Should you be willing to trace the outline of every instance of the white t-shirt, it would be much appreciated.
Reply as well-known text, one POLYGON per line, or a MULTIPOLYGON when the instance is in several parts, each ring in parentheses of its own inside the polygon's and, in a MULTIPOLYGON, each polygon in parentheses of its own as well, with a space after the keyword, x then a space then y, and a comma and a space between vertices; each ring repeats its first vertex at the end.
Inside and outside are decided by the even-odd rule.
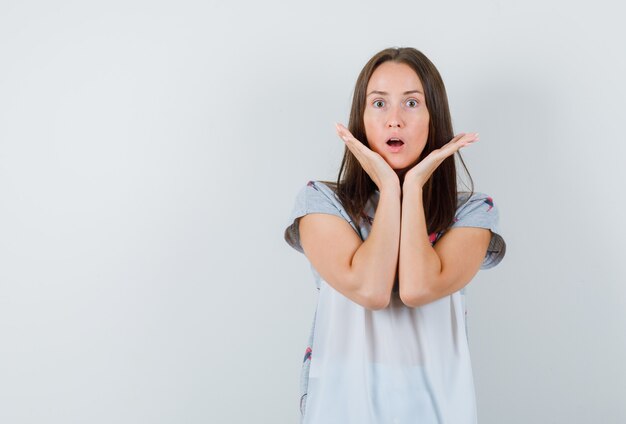
MULTIPOLYGON (((317 306, 302 367, 300 408, 302 424, 414 424, 468 424, 477 422, 475 395, 468 343, 464 289, 425 305, 413 308, 404 305, 395 291, 387 308, 373 311, 354 302, 334 289, 310 266, 319 292, 317 306)), ((298 218, 310 213, 325 213, 344 217, 364 241, 369 234, 378 202, 379 192, 374 193, 365 208, 365 215, 360 224, 354 223, 331 188, 319 181, 309 181, 298 194, 284 237, 293 248, 303 253, 299 238, 298 218)), ((493 235, 481 269, 491 268, 501 262, 507 247, 498 230, 498 211, 492 199, 483 193, 475 193, 468 199, 469 193, 459 193, 456 215, 452 227, 480 227, 490 229, 493 235)), ((432 245, 445 233, 430 234, 432 245)))

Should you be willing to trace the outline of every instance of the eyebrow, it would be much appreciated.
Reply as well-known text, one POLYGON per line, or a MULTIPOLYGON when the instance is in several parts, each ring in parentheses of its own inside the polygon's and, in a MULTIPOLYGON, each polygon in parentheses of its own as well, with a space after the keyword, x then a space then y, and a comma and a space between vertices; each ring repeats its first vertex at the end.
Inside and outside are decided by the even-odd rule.
MULTIPOLYGON (((387 92, 375 90, 374 90, 369 93, 368 93, 366 97, 368 97, 373 94, 384 95, 388 95, 389 93, 387 92)), ((421 94, 423 97, 423 93, 421 91, 417 90, 409 90, 411 91, 406 91, 402 94, 405 95, 418 93, 421 94)))

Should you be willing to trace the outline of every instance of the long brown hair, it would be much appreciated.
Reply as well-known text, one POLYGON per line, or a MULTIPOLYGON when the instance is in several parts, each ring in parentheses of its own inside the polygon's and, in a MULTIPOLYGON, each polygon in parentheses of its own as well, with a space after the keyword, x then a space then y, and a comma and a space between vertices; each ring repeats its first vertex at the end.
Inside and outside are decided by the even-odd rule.
MULTIPOLYGON (((348 128, 354 136, 369 148, 369 143, 365 135, 364 114, 366 103, 366 89, 373 72, 384 62, 391 61, 408 65, 416 72, 423 86, 426 104, 430 116, 428 140, 420 157, 420 161, 434 150, 443 146, 454 137, 446 91, 442 78, 433 63, 421 52, 413 48, 389 48, 379 52, 369 60, 359 74, 355 86, 348 128)), ((457 187, 455 162, 453 155, 445 159, 436 169, 423 188, 423 201, 428 233, 445 231, 452 223, 457 207, 457 187)), ((356 225, 360 224, 365 205, 377 187, 349 149, 345 148, 336 183, 327 182, 333 189, 356 225)), ((456 151, 470 180, 472 194, 473 182, 459 151, 456 151)))

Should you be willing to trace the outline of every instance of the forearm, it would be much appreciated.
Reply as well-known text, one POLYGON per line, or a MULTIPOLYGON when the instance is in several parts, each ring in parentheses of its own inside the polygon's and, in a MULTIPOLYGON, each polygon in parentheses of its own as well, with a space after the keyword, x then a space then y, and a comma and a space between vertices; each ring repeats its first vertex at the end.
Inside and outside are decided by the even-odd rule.
POLYGON ((374 309, 380 309, 386 307, 389 303, 397 269, 398 262, 400 231, 401 201, 400 202, 401 191, 399 185, 381 189, 374 220, 369 235, 353 256, 351 265, 354 281, 358 283, 360 290, 365 298, 371 299, 374 309))
POLYGON ((409 307, 421 306, 423 299, 428 299, 432 290, 441 274, 441 262, 438 255, 430 243, 425 217, 422 194, 422 188, 418 186, 403 186, 403 192, 401 210, 401 226, 399 260, 399 272, 400 296, 403 302, 409 307))

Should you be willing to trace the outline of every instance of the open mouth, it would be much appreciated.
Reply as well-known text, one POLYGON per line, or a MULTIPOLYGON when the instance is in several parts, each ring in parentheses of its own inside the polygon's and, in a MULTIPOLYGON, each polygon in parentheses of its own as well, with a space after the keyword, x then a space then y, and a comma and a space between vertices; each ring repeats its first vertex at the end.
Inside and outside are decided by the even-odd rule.
POLYGON ((404 143, 401 139, 397 138, 391 138, 385 143, 390 146, 400 146, 404 144, 404 143))

